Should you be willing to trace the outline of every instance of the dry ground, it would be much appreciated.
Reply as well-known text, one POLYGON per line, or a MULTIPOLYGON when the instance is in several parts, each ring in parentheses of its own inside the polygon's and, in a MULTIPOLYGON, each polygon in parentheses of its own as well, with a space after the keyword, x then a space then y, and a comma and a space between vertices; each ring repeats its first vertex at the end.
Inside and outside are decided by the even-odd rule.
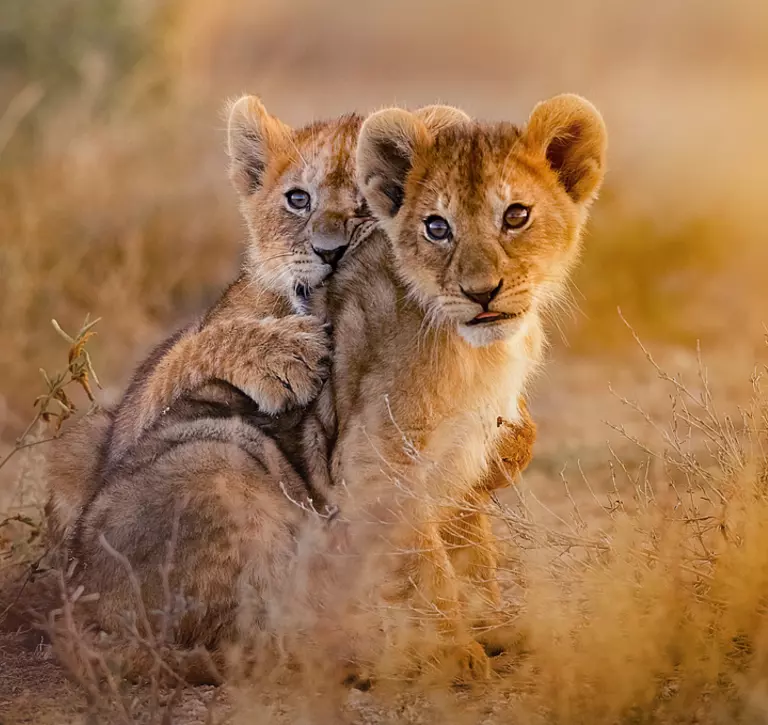
MULTIPOLYGON (((651 366, 635 362, 609 365, 579 359, 560 350, 537 385, 531 406, 541 431, 535 459, 516 491, 507 490, 501 496, 501 501, 515 507, 524 497, 533 520, 555 531, 572 531, 576 516, 585 523, 584 533, 610 525, 606 513, 616 491, 629 502, 635 491, 617 463, 611 468, 612 450, 631 472, 646 463, 649 457, 608 425, 607 421, 624 426, 627 434, 654 446, 655 433, 650 425, 621 402, 621 396, 642 401, 645 411, 662 425, 669 418, 670 398, 660 393, 665 389, 651 366)), ((257 691, 223 688, 212 707, 212 688, 189 688, 173 706, 173 722, 182 725, 207 722, 292 722, 325 723, 340 722, 340 706, 346 722, 364 725, 372 723, 438 723, 458 707, 463 716, 455 722, 503 723, 515 712, 517 693, 504 678, 504 658, 495 663, 503 676, 488 688, 480 687, 470 691, 425 692, 405 687, 364 693, 353 690, 341 698, 326 702, 321 699, 297 702, 295 684, 270 685, 257 691)), ((0 641, 3 675, 0 679, 0 723, 83 723, 87 708, 84 693, 68 680, 41 634, 31 631, 23 619, 3 629, 19 628, 16 635, 6 633, 0 641)), ((719 400, 725 406, 747 405, 751 392, 749 379, 754 367, 746 350, 741 363, 715 355, 709 372, 726 369, 742 380, 733 380, 719 400)), ((659 362, 682 373, 692 385, 696 385, 697 355, 668 347, 657 355, 659 362)), ((523 554, 541 566, 541 558, 556 560, 564 554, 560 548, 543 548, 523 554)), ((148 700, 146 688, 135 687, 133 697, 142 703, 148 700)), ((518 584, 511 582, 510 596, 519 596, 518 584)), ((658 493, 664 490, 663 478, 656 480, 658 493)), ((137 709, 148 719, 149 705, 137 709)))

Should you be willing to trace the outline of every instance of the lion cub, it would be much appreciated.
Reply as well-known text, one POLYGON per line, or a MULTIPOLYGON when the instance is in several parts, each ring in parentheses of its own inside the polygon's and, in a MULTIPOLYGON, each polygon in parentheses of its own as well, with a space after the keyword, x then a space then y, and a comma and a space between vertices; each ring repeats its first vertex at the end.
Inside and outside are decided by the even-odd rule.
MULTIPOLYGON (((50 458, 52 485, 48 508, 54 538, 67 538, 72 532, 72 525, 105 480, 134 465, 133 459, 157 448, 136 449, 143 436, 163 421, 168 425, 197 418, 244 416, 267 426, 278 414, 303 408, 316 397, 325 376, 330 347, 323 319, 307 314, 310 294, 334 271, 347 250, 362 242, 375 225, 362 201, 354 180, 354 150, 362 117, 351 115, 294 130, 267 112, 257 97, 244 96, 230 107, 228 129, 229 172, 251 237, 242 274, 200 320, 174 334, 157 347, 139 367, 115 411, 98 413, 81 422, 56 445, 50 458)), ((294 415, 282 428, 297 422, 294 415)))
POLYGON ((355 186, 353 172, 355 142, 362 118, 352 115, 294 130, 267 113, 258 98, 245 96, 232 105, 229 120, 230 177, 237 192, 250 237, 243 274, 198 323, 186 329, 160 347, 138 371, 116 413, 107 454, 107 466, 114 464, 176 399, 210 381, 225 381, 246 395, 263 412, 273 416, 289 408, 306 406, 318 393, 325 372, 324 359, 330 354, 329 341, 321 318, 307 315, 309 295, 334 271, 347 250, 363 241, 374 225, 355 186))
POLYGON ((374 580, 390 601, 409 602, 408 611, 431 613, 441 639, 441 653, 466 674, 486 675, 488 660, 465 623, 460 582, 479 559, 492 571, 492 546, 454 545, 461 528, 472 529, 475 544, 490 539, 488 523, 479 513, 471 525, 460 512, 482 492, 507 432, 498 419, 521 423, 524 414, 519 404, 525 384, 540 362, 543 338, 541 317, 559 293, 578 254, 581 232, 604 175, 606 135, 602 117, 589 102, 568 94, 536 105, 524 129, 508 123, 458 122, 435 132, 407 110, 389 109, 370 115, 361 129, 357 153, 358 183, 380 227, 332 279, 327 292, 334 342, 332 383, 338 433, 331 458, 341 514, 349 523, 349 545, 363 557, 385 545, 390 556, 371 556, 369 566, 340 574, 357 577, 364 597, 372 582, 358 573, 379 571, 374 580))
MULTIPOLYGON (((360 118, 353 116, 293 132, 268 114, 256 99, 241 99, 232 110, 230 124, 231 173, 251 230, 252 243, 244 274, 201 321, 170 338, 141 366, 119 410, 113 415, 101 414, 61 439, 53 458, 51 512, 55 527, 72 533, 66 537, 84 566, 83 577, 88 590, 100 592, 95 615, 104 629, 118 628, 124 613, 136 607, 127 578, 101 540, 127 558, 140 582, 148 610, 162 609, 165 595, 162 573, 173 537, 172 591, 181 591, 192 606, 182 611, 174 634, 179 644, 215 646, 242 633, 241 626, 261 625, 289 567, 303 513, 293 502, 306 499, 307 488, 285 448, 289 438, 301 440, 302 404, 316 392, 327 347, 320 298, 308 292, 336 267, 345 246, 361 248, 376 224, 358 195, 353 165, 360 118), (308 297, 317 318, 302 316, 308 297), (104 447, 101 465, 95 452, 99 436, 104 447), (86 492, 82 481, 93 480, 86 492)), ((435 132, 465 117, 454 109, 426 108, 414 116, 435 132)))

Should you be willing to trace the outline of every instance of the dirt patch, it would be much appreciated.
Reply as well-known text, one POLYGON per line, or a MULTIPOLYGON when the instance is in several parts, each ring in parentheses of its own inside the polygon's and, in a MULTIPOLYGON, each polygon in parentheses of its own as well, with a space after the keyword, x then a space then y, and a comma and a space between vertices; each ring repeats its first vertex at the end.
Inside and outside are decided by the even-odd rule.
POLYGON ((5 725, 28 723, 44 724, 49 723, 57 725, 82 722, 85 711, 85 702, 80 692, 69 682, 61 669, 52 658, 49 647, 43 643, 39 634, 27 630, 16 634, 0 635, 0 660, 2 664, 2 675, 0 679, 0 721, 5 725))

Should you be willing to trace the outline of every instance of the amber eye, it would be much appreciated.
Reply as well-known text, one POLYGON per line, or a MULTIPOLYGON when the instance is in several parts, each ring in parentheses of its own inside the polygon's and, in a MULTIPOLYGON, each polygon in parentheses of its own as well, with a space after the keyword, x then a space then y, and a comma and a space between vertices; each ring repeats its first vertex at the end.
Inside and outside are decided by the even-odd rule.
POLYGON ((433 241, 443 241, 449 238, 451 234, 451 229, 449 223, 442 217, 435 215, 430 215, 425 221, 425 232, 427 237, 433 241))
POLYGON ((514 230, 519 229, 526 225, 530 217, 530 207, 517 203, 509 206, 505 211, 503 219, 505 228, 514 230))
POLYGON ((298 210, 305 210, 309 208, 311 201, 310 194, 302 189, 295 188, 290 190, 285 194, 288 205, 293 209, 298 210))

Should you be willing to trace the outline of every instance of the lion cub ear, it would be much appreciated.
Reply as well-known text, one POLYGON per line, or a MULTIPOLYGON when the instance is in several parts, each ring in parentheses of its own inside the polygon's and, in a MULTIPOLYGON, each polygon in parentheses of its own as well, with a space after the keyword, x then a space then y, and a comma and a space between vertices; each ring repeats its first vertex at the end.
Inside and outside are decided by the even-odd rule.
POLYGON ((275 117, 270 115, 257 97, 247 95, 241 97, 230 105, 228 116, 228 150, 230 161, 229 176, 239 195, 247 196, 253 193, 262 186, 264 173, 271 159, 283 149, 289 148, 292 131, 288 126, 275 117))
POLYGON ((414 157, 418 150, 431 145, 431 136, 426 124, 414 114, 403 109, 393 108, 372 113, 363 123, 358 140, 356 161, 358 184, 375 216, 384 219, 395 217, 403 204, 405 180, 413 165, 414 157))
POLYGON ((559 178, 567 193, 576 203, 588 205, 595 197, 604 178, 607 135, 602 116, 592 104, 577 95, 563 94, 542 102, 534 107, 525 130, 525 142, 534 153, 542 155, 559 178))
POLYGON ((433 133, 437 133, 446 128, 462 124, 471 122, 470 116, 460 109, 452 106, 442 105, 428 105, 416 110, 414 113, 427 127, 433 133))

